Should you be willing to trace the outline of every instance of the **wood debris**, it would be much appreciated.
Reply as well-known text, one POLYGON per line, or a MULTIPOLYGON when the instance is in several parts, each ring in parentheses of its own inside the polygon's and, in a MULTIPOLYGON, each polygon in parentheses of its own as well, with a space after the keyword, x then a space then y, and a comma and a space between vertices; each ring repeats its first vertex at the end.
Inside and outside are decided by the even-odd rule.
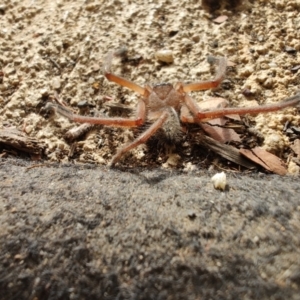
POLYGON ((24 132, 20 131, 16 128, 3 128, 5 129, 0 129, 0 145, 4 145, 4 147, 11 147, 17 150, 28 153, 34 156, 39 156, 41 155, 44 148, 44 147, 37 139, 27 136, 24 132))
POLYGON ((206 147, 210 149, 222 157, 230 161, 247 168, 252 169, 256 168, 256 164, 249 160, 240 153, 238 149, 234 147, 217 141, 207 136, 203 135, 201 138, 201 144, 206 147))

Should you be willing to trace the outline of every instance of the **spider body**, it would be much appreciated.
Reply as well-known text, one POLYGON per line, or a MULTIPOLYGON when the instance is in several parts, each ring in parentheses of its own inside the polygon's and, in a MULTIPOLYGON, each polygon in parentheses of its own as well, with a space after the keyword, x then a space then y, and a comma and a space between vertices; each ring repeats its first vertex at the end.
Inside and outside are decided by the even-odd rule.
POLYGON ((149 96, 145 96, 145 102, 147 105, 150 112, 153 111, 157 111, 161 109, 163 109, 167 107, 173 107, 178 113, 181 106, 181 105, 184 101, 184 96, 175 89, 172 84, 166 83, 162 83, 164 84, 158 84, 153 86, 149 91, 149 96))
POLYGON ((181 130, 179 114, 180 116, 180 110, 184 101, 184 96, 175 89, 172 84, 168 83, 161 83, 163 84, 158 84, 151 87, 146 87, 148 95, 144 96, 144 101, 146 105, 147 114, 147 122, 152 123, 158 119, 164 112, 167 112, 168 117, 161 128, 165 131, 167 137, 172 141, 172 136, 176 136, 177 131, 181 130))
POLYGON ((201 111, 197 103, 188 94, 188 92, 210 89, 216 87, 221 83, 225 76, 227 62, 226 58, 222 57, 213 59, 218 63, 217 71, 214 79, 211 80, 187 84, 179 82, 174 85, 167 83, 156 84, 152 86, 148 85, 142 87, 128 80, 118 76, 111 72, 111 66, 114 52, 109 52, 104 61, 104 74, 107 79, 129 89, 133 90, 141 96, 138 101, 135 116, 132 118, 125 118, 117 117, 113 118, 107 117, 92 117, 73 114, 70 110, 58 104, 48 103, 46 108, 54 110, 73 121, 81 123, 100 124, 115 127, 128 127, 130 128, 142 126, 146 122, 152 123, 146 130, 133 141, 119 149, 110 162, 110 166, 114 166, 125 153, 143 143, 144 143, 160 129, 163 129, 166 135, 170 139, 176 139, 180 136, 182 123, 198 123, 232 114, 237 114, 241 115, 248 114, 255 114, 276 111, 290 106, 294 106, 300 103, 300 93, 281 102, 275 104, 246 108, 241 107, 233 108, 214 108, 205 111, 201 111))

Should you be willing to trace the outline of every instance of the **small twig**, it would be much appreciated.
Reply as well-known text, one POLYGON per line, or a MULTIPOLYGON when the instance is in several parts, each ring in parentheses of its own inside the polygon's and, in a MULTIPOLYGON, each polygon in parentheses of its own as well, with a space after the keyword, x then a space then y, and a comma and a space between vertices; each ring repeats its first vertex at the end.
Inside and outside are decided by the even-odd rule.
POLYGON ((55 60, 53 60, 50 56, 49 59, 60 72, 61 70, 61 68, 60 67, 55 60))

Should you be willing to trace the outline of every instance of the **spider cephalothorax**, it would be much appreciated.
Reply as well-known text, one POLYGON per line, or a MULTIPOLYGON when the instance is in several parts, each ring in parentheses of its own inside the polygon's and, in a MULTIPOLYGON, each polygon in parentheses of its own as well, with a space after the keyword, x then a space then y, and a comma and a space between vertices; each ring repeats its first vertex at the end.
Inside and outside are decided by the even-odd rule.
POLYGON ((128 80, 111 73, 111 66, 114 52, 109 52, 106 57, 104 63, 104 74, 107 79, 136 92, 140 95, 137 105, 135 116, 132 118, 125 118, 117 117, 113 118, 107 117, 92 117, 73 114, 70 110, 58 104, 52 103, 47 103, 47 108, 53 109, 73 121, 83 123, 100 124, 115 127, 136 127, 141 126, 147 122, 152 123, 148 128, 133 141, 119 149, 110 162, 111 167, 128 151, 147 141, 152 136, 160 129, 163 129, 167 137, 171 139, 180 136, 181 123, 194 123, 198 124, 205 121, 216 118, 234 114, 244 115, 270 112, 279 110, 290 106, 294 106, 300 103, 300 93, 279 103, 269 105, 243 108, 244 107, 232 108, 214 108, 205 111, 201 111, 198 105, 188 94, 188 92, 210 89, 216 87, 221 83, 225 76, 227 61, 225 57, 216 58, 218 66, 215 78, 211 80, 188 84, 179 82, 174 85, 167 83, 159 84, 152 86, 149 85, 142 87, 128 80))

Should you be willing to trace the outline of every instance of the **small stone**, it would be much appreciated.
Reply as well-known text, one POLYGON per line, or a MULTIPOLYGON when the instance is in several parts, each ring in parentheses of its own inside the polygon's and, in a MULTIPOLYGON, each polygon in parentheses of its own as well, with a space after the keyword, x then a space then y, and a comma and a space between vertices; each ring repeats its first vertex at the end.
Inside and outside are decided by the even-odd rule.
POLYGON ((200 36, 197 34, 193 36, 192 39, 195 43, 198 43, 200 40, 200 36))
POLYGON ((268 67, 275 68, 277 67, 277 64, 273 62, 272 62, 268 64, 270 66, 268 67))
POLYGON ((189 211, 188 214, 189 219, 193 220, 194 219, 196 218, 196 213, 193 211, 189 211))
POLYGON ((242 94, 246 97, 250 97, 254 96, 254 94, 250 89, 246 88, 242 91, 242 94))
POLYGON ((6 7, 4 4, 1 4, 0 7, 0 14, 4 14, 7 8, 6 7))
POLYGON ((285 47, 284 51, 290 54, 292 54, 296 53, 296 49, 293 48, 289 46, 285 46, 285 47))
POLYGON ((253 242, 256 244, 258 244, 260 239, 258 238, 260 237, 256 236, 253 238, 253 242))
POLYGON ((263 35, 259 35, 261 36, 258 36, 258 40, 259 42, 263 42, 265 39, 263 35))
POLYGON ((295 73, 300 69, 300 65, 297 65, 293 67, 292 66, 291 71, 295 73))
POLYGON ((273 87, 274 83, 274 80, 272 78, 268 78, 263 84, 264 87, 269 89, 273 87))
POLYGON ((244 77, 248 77, 253 74, 254 70, 254 68, 250 66, 246 66, 246 67, 240 69, 240 76, 244 77))
POLYGON ((59 77, 55 77, 52 81, 52 87, 55 89, 59 89, 61 86, 61 82, 59 77))
POLYGON ((167 50, 168 49, 164 50, 160 50, 155 53, 155 56, 158 61, 168 63, 173 63, 174 59, 173 56, 173 52, 171 50, 167 50))
POLYGON ((171 29, 168 33, 170 38, 171 37, 172 37, 176 35, 179 31, 179 29, 175 28, 177 29, 171 29))
POLYGON ((223 15, 221 16, 220 16, 213 20, 213 22, 220 24, 224 22, 228 19, 228 16, 224 15, 223 15))
POLYGON ((221 173, 216 173, 211 179, 211 180, 213 183, 215 189, 223 190, 223 192, 226 188, 227 183, 226 180, 226 174, 223 172, 219 172, 221 173))
POLYGON ((91 108, 96 106, 92 104, 86 100, 82 100, 78 102, 77 107, 82 108, 91 108))

